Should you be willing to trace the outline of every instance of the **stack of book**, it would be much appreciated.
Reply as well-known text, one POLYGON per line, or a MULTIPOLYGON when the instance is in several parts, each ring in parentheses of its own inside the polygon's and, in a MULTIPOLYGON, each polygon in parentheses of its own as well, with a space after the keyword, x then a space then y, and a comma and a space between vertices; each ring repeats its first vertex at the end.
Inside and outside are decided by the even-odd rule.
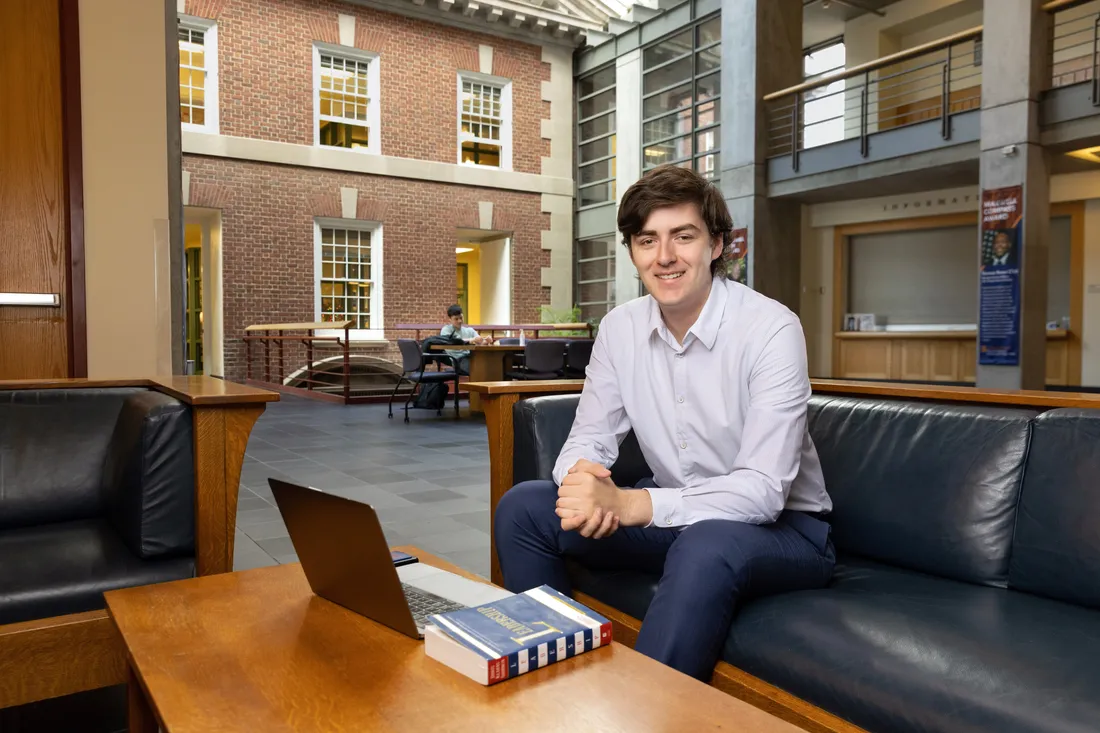
POLYGON ((609 644, 612 637, 611 621, 548 586, 544 585, 490 604, 431 616, 425 631, 425 654, 484 685, 490 685, 609 644))

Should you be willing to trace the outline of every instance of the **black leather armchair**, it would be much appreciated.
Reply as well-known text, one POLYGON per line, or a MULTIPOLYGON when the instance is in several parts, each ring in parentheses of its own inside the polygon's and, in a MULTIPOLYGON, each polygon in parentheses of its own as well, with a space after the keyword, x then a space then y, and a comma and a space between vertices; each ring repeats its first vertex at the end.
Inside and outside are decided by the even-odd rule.
POLYGON ((107 389, 0 391, 0 559, 0 625, 103 608, 104 590, 193 576, 194 572, 194 467, 191 407, 170 396, 149 389, 107 389))
MULTIPOLYGON (((758 599, 741 607, 727 639, 713 683, 767 707, 816 730, 917 733, 967 731, 1079 731, 1100 729, 1100 494, 1100 409, 1048 409, 1058 398, 1035 398, 1034 406, 988 406, 997 400, 975 396, 971 405, 955 400, 814 394, 807 417, 834 504, 831 520, 839 563, 829 588, 758 599)), ((548 477, 576 412, 576 394, 519 400, 513 408, 513 482, 548 477)), ((575 590, 636 625, 645 615, 659 577, 639 572, 597 570, 574 563, 569 567, 575 590)), ((630 434, 611 473, 619 485, 631 485, 649 471, 630 434)))
POLYGON ((205 377, 169 377, 120 381, 54 380, 42 382, 0 382, 0 709, 113 685, 126 681, 125 649, 105 608, 103 591, 231 570, 238 486, 242 460, 251 427, 276 393, 205 377))

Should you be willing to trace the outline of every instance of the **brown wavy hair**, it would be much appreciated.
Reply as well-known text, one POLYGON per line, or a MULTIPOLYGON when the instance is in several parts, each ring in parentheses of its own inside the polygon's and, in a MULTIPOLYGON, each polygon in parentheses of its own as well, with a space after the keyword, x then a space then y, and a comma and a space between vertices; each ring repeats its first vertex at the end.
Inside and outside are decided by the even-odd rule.
POLYGON ((720 190, 716 185, 692 170, 674 165, 666 164, 648 171, 626 191, 620 204, 617 225, 622 237, 622 243, 629 249, 632 237, 642 231, 649 216, 656 209, 690 203, 696 204, 699 208, 701 216, 711 236, 720 237, 723 246, 720 256, 711 262, 711 275, 721 274, 728 277, 733 258, 731 252, 733 221, 720 190))

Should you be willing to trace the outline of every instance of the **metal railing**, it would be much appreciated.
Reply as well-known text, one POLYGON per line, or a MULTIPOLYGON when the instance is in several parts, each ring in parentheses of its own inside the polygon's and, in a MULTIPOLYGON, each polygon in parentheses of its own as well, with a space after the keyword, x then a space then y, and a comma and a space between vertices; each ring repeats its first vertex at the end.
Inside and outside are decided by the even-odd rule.
POLYGON ((949 139, 951 134, 950 115, 979 108, 981 97, 981 26, 863 64, 829 74, 764 96, 767 125, 767 153, 769 157, 790 156, 796 171, 800 152, 820 145, 859 138, 861 156, 868 156, 870 134, 940 118, 942 138, 949 139))
POLYGON ((1080 7, 1092 3, 1088 0, 1059 0, 1045 4, 1042 9, 1051 14, 1050 25, 1049 61, 1051 72, 1049 88, 1057 88, 1085 82, 1091 82, 1091 101, 1094 106, 1100 106, 1100 32, 1100 9, 1080 7))

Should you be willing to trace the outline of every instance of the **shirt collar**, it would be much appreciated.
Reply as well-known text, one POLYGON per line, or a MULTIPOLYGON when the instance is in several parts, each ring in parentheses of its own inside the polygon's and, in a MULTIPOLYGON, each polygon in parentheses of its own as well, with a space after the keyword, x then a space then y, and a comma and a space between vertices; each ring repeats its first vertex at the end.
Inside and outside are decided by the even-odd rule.
MULTIPOLYGON (((683 344, 685 348, 690 342, 689 335, 699 340, 710 350, 716 341, 728 298, 728 292, 721 278, 715 277, 712 281, 711 291, 697 320, 687 331, 683 344)), ((677 349, 675 341, 663 320, 656 300, 650 297, 649 320, 650 333, 656 332, 661 338, 677 349)))

